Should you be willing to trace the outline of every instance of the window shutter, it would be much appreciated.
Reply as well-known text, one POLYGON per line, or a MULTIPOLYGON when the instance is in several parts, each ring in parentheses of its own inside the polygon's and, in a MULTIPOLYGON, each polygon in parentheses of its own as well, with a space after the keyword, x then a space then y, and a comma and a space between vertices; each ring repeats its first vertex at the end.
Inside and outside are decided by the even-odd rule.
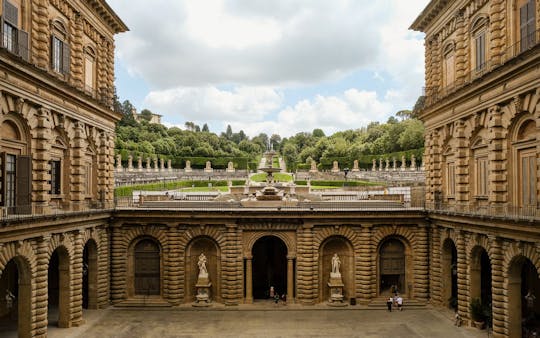
POLYGON ((65 74, 69 74, 70 68, 70 51, 69 44, 65 41, 63 41, 62 46, 62 73, 65 74))
POLYGON ((6 178, 5 169, 6 157, 6 153, 1 151, 0 156, 0 206, 4 206, 5 196, 5 187, 6 181, 5 183, 6 178))
POLYGON ((534 0, 530 0, 527 5, 527 32, 529 48, 531 48, 535 43, 535 28, 536 24, 535 23, 536 19, 535 12, 535 2, 534 0))
POLYGON ((22 30, 18 30, 18 53, 25 61, 29 61, 29 57, 28 38, 28 33, 22 30))
POLYGON ((15 27, 18 27, 18 9, 17 7, 6 0, 4 0, 4 8, 3 6, 4 20, 6 21, 10 24, 15 27))
POLYGON ((30 156, 17 156, 16 177, 16 209, 18 213, 26 214, 31 212, 31 194, 32 164, 32 160, 30 156))
POLYGON ((520 37, 521 43, 520 41, 521 48, 521 52, 526 51, 524 50, 528 49, 527 41, 526 36, 527 38, 527 11, 528 5, 525 5, 520 8, 520 37))

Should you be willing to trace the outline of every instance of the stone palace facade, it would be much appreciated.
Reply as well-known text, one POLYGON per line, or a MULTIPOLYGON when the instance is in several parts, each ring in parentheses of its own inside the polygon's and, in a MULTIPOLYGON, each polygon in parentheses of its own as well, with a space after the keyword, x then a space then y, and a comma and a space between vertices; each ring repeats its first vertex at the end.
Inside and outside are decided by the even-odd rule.
POLYGON ((200 254, 205 254, 211 302, 234 306, 267 298, 270 285, 288 301, 308 305, 327 302, 330 296, 329 283, 333 254, 339 254, 344 299, 348 304, 377 305, 396 287, 408 302, 454 308, 467 324, 473 320, 469 305, 475 298, 484 303, 496 337, 518 337, 538 326, 536 318, 540 312, 540 260, 538 157, 539 147, 540 50, 538 36, 540 1, 431 1, 411 27, 426 33, 426 95, 421 117, 426 125, 426 202, 421 205, 374 201, 351 204, 347 202, 314 202, 291 207, 243 207, 217 203, 176 201, 146 205, 114 200, 114 124, 121 118, 111 110, 114 74, 114 34, 128 31, 126 26, 103 0, 3 0, 0 58, 0 211, 0 328, 18 331, 19 337, 45 337, 49 324, 65 328, 83 324, 83 308, 97 309, 109 306, 190 306, 196 299, 200 254), (529 291, 539 302, 526 302, 529 291))

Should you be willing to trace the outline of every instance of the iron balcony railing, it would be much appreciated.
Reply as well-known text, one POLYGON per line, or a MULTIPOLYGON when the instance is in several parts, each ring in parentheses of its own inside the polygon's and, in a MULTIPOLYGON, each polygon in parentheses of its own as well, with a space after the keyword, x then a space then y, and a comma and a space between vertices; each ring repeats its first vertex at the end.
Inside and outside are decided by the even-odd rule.
POLYGON ((526 36, 525 38, 507 47, 497 59, 488 60, 484 63, 466 72, 466 73, 459 77, 459 82, 457 81, 440 86, 430 87, 423 87, 423 93, 426 98, 424 105, 424 109, 438 102, 449 95, 481 78, 495 69, 505 64, 526 52, 536 47, 540 42, 540 29, 539 29, 526 36))

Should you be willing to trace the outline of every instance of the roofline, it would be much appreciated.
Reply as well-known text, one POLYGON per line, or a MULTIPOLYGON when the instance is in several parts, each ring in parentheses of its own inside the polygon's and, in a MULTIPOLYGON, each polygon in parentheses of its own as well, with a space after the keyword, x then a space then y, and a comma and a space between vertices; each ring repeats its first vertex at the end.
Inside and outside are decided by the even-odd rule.
POLYGON ((429 4, 425 8, 415 20, 409 28, 409 29, 417 31, 424 32, 426 28, 431 22, 441 11, 451 1, 447 0, 431 0, 429 4))
POLYGON ((125 32, 130 30, 126 25, 115 12, 108 4, 105 0, 85 0, 88 4, 99 9, 104 19, 109 25, 113 30, 115 34, 125 32))

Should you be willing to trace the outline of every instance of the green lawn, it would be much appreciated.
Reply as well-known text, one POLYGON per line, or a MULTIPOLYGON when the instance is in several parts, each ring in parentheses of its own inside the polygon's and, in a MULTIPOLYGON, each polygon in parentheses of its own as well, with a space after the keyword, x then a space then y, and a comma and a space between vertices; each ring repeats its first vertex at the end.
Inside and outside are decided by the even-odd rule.
POLYGON ((219 186, 217 187, 211 187, 213 188, 205 187, 195 187, 185 188, 179 189, 179 191, 184 192, 212 192, 216 191, 223 192, 227 192, 229 191, 228 187, 219 186))

